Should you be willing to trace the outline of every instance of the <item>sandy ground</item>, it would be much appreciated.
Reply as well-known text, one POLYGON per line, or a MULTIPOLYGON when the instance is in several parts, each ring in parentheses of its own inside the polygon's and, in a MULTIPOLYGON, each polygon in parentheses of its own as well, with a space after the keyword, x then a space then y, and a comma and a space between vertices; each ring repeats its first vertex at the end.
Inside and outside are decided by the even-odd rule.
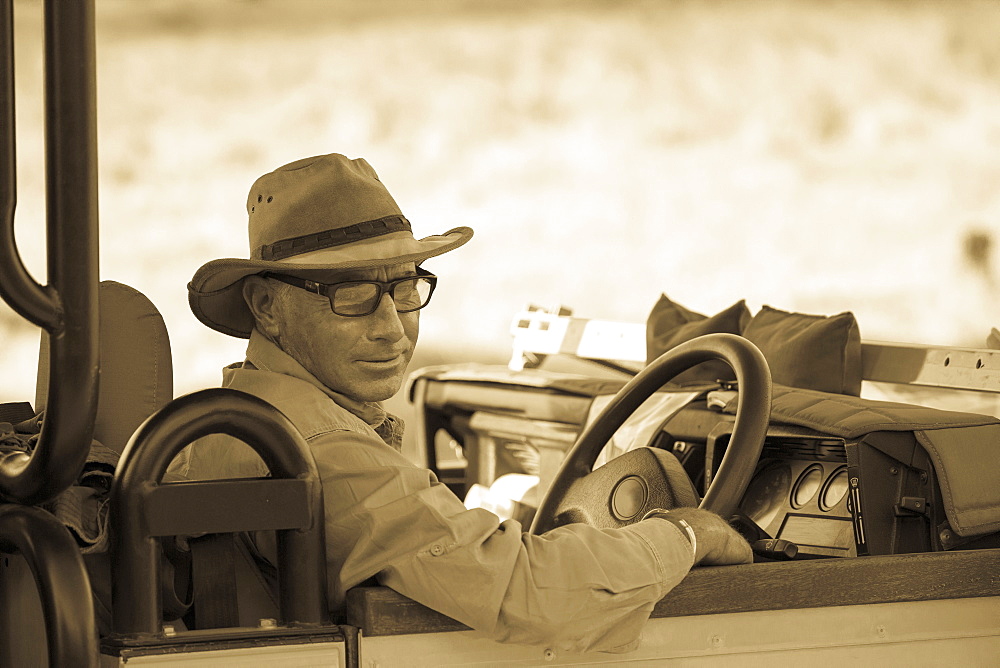
MULTIPOLYGON (((469 224, 477 237, 464 249, 427 263, 442 278, 433 306, 423 313, 422 352, 414 364, 506 358, 510 317, 526 303, 566 304, 585 317, 642 321, 661 292, 697 311, 712 314, 738 300, 812 313, 855 312, 864 338, 979 346, 997 323, 995 244, 1000 222, 1000 8, 997 2, 635 2, 404 2, 217 1, 213 3, 98 0, 101 274, 145 291, 163 312, 172 337, 177 394, 218 384, 220 366, 240 358, 244 344, 201 327, 186 306, 185 284, 198 266, 213 258, 247 256, 244 195, 257 175, 300 157, 334 151, 369 159, 422 236, 469 224)), ((44 254, 39 238, 44 223, 40 3, 16 2, 18 234, 28 268, 44 282, 44 254)), ((37 334, 4 307, 0 312, 6 382, 0 400, 32 399, 37 334)))

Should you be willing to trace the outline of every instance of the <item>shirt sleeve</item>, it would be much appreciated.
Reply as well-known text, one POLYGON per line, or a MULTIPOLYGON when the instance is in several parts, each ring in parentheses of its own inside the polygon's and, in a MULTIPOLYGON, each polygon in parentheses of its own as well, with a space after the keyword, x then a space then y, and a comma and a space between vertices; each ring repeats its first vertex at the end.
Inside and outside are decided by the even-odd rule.
POLYGON ((381 583, 498 641, 545 645, 571 651, 631 649, 655 603, 684 577, 694 562, 687 538, 671 523, 653 518, 621 529, 599 529, 581 524, 563 526, 539 536, 524 533, 516 520, 500 522, 496 515, 481 509, 470 510, 428 470, 417 467, 382 442, 354 432, 337 431, 310 438, 323 484, 331 602, 339 604, 349 588, 376 574, 381 583))

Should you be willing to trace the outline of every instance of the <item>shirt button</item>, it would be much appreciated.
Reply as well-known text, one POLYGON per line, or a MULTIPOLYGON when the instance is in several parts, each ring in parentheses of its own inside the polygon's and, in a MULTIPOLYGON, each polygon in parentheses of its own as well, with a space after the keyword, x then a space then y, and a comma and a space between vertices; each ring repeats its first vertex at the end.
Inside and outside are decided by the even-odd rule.
POLYGON ((431 547, 430 551, 433 556, 439 556, 443 554, 444 550, 443 546, 439 544, 436 544, 431 547))

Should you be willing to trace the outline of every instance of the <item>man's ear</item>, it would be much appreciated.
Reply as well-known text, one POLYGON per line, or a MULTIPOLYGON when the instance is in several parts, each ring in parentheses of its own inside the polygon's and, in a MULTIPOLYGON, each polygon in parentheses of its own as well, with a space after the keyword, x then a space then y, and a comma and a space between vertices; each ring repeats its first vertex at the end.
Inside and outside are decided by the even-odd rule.
POLYGON ((279 334, 279 318, 276 312, 277 300, 276 292, 267 279, 257 275, 250 275, 243 279, 242 291, 244 299, 253 315, 256 327, 272 341, 277 341, 279 334))

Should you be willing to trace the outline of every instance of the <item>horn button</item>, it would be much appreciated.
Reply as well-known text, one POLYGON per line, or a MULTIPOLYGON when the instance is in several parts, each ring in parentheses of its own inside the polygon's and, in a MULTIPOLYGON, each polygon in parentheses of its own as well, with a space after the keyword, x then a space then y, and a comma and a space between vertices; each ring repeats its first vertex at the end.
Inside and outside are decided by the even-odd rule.
POLYGON ((619 520, 626 521, 635 518, 644 508, 649 495, 646 482, 641 477, 633 475, 621 480, 614 488, 611 495, 611 509, 614 516, 619 520))

